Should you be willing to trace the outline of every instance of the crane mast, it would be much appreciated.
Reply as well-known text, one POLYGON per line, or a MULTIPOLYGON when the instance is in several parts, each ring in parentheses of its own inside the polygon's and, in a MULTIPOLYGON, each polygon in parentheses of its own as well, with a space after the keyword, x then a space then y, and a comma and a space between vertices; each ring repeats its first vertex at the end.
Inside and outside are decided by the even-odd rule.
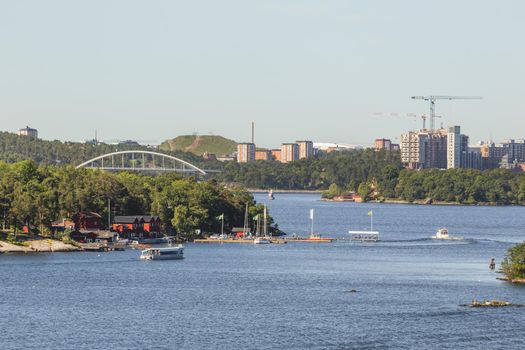
POLYGON ((416 99, 428 101, 430 102, 430 117, 429 115, 430 123, 430 129, 434 131, 435 125, 435 120, 438 116, 435 115, 435 104, 436 100, 441 99, 447 100, 466 99, 482 99, 482 97, 476 96, 441 96, 431 95, 429 96, 413 96, 410 98, 415 99, 416 99))

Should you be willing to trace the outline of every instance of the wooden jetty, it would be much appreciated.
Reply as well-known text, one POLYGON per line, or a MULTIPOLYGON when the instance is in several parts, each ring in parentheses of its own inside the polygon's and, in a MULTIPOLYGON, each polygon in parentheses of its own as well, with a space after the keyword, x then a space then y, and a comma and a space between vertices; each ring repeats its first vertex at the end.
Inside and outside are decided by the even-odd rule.
MULTIPOLYGON (((254 240, 252 239, 211 239, 207 238, 209 239, 196 239, 192 242, 197 243, 228 243, 247 244, 254 244, 254 240)), ((282 239, 275 239, 271 238, 270 243, 275 244, 286 244, 287 242, 286 240, 282 239)))

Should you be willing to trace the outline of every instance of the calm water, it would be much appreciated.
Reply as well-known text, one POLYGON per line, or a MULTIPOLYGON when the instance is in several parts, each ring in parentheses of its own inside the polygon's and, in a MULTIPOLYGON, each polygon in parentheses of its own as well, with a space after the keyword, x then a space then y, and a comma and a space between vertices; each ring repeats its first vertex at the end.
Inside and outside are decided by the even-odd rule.
POLYGON ((525 239, 525 207, 504 207, 419 206, 320 202, 317 195, 277 194, 275 201, 268 202, 265 195, 255 195, 260 202, 266 202, 283 231, 305 234, 308 229, 308 210, 316 208, 316 232, 345 239, 347 230, 369 229, 368 210, 375 210, 374 225, 381 233, 382 242, 363 244, 341 241, 335 244, 239 245, 187 245, 183 261, 140 262, 136 251, 105 253, 72 253, 37 255, 0 255, 0 349, 147 349, 384 349, 518 349, 522 348, 525 331, 525 308, 471 309, 458 306, 473 299, 496 298, 525 304, 525 286, 514 286, 496 280, 497 275, 488 270, 488 260, 493 256, 499 261, 510 246, 525 239), (451 234, 466 237, 462 242, 436 242, 428 239, 441 226, 449 228, 451 234), (357 289, 359 293, 346 293, 347 289, 357 289))

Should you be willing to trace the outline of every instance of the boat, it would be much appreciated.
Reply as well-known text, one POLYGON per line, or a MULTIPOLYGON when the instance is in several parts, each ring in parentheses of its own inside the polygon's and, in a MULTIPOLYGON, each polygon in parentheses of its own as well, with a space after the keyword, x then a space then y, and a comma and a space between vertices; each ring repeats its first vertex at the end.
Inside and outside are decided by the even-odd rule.
POLYGON ((268 194, 268 198, 271 200, 274 200, 275 199, 274 195, 273 190, 270 190, 268 194))
POLYGON ((436 235, 431 237, 433 238, 431 239, 442 240, 463 240, 463 238, 461 237, 450 236, 447 228, 440 228, 436 233, 436 235))
POLYGON ((256 237, 253 241, 254 244, 270 244, 271 242, 268 238, 264 237, 256 237))
POLYGON ((182 245, 179 245, 174 247, 156 248, 149 248, 141 251, 140 260, 166 260, 183 259, 183 251, 184 249, 182 245))
POLYGON ((319 234, 312 233, 309 237, 305 238, 305 240, 310 241, 327 242, 331 242, 335 240, 334 238, 323 237, 319 234))
POLYGON ((268 234, 267 215, 267 210, 265 205, 264 208, 264 213, 263 228, 261 233, 261 229, 260 216, 258 215, 253 219, 255 219, 257 223, 256 230, 256 236, 254 240, 253 241, 254 244, 268 244, 272 243, 271 238, 268 234), (260 236, 262 232, 263 236, 260 236))
POLYGON ((304 239, 305 241, 324 242, 331 242, 335 240, 336 239, 332 238, 323 237, 318 233, 314 233, 314 208, 310 209, 310 218, 311 222, 310 233, 309 237, 308 237, 304 239))
POLYGON ((379 232, 373 230, 373 212, 371 209, 368 213, 368 217, 369 216, 371 221, 370 224, 370 231, 349 231, 350 236, 351 234, 351 240, 353 241, 368 242, 375 242, 379 241, 379 232))

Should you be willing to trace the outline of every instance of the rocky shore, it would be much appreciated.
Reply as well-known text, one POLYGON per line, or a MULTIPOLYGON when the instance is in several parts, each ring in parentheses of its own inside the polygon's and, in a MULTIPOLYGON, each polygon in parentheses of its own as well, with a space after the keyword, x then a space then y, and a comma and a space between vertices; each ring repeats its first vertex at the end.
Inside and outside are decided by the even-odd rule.
POLYGON ((0 253, 24 253, 47 252, 65 252, 78 251, 81 249, 73 245, 64 243, 60 241, 48 239, 42 240, 33 240, 24 242, 23 245, 19 245, 10 243, 4 241, 0 241, 0 253))

